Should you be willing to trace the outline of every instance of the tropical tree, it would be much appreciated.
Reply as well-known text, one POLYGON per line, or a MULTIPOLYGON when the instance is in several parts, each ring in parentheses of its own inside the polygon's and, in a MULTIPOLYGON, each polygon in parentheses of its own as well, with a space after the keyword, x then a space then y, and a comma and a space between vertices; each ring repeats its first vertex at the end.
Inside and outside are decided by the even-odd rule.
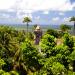
POLYGON ((60 27, 60 29, 64 32, 70 30, 72 28, 70 26, 65 24, 61 24, 60 27))
POLYGON ((71 17, 70 22, 73 21, 74 23, 74 28, 73 32, 75 35, 75 17, 73 17, 75 16, 71 17))
POLYGON ((28 30, 29 22, 32 22, 30 18, 28 17, 26 17, 22 20, 24 21, 22 22, 27 24, 27 32, 28 34, 28 30))
POLYGON ((53 48, 56 44, 54 40, 55 40, 55 37, 51 35, 47 34, 45 34, 42 38, 40 42, 40 44, 42 51, 45 55, 47 57, 51 56, 52 54, 53 48))
POLYGON ((39 25, 35 24, 34 27, 34 29, 39 25))
POLYGON ((46 33, 51 35, 57 38, 59 37, 59 34, 57 30, 52 29, 48 29, 46 32, 46 33))
POLYGON ((75 27, 75 17, 73 17, 75 16, 71 17, 70 22, 73 21, 74 23, 74 29, 75 27))

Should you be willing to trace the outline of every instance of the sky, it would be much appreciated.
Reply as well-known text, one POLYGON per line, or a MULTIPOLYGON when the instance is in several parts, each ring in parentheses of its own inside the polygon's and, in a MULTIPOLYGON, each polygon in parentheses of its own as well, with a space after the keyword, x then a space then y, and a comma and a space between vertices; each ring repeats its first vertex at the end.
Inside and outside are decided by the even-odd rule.
POLYGON ((51 25, 49 24, 55 25, 59 25, 63 23, 66 24, 71 24, 72 26, 73 22, 69 22, 70 18, 73 16, 75 16, 75 0, 0 0, 0 24, 22 24, 23 18, 27 16, 31 18, 32 22, 31 24, 39 24, 43 25, 41 24, 51 25))

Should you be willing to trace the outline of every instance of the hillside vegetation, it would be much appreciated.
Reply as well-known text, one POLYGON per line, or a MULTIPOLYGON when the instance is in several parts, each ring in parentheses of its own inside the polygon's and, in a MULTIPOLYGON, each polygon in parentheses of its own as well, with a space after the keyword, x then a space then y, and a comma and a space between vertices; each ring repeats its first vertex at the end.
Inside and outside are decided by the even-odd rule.
POLYGON ((30 31, 27 35, 26 32, 23 30, 19 30, 21 31, 15 30, 15 29, 8 26, 0 26, 0 75, 75 75, 75 37, 70 35, 67 30, 63 31, 59 32, 60 31, 50 29, 46 31, 43 35, 39 45, 36 46, 34 43, 34 34, 31 32, 30 31), (40 52, 39 50, 40 48, 40 52))

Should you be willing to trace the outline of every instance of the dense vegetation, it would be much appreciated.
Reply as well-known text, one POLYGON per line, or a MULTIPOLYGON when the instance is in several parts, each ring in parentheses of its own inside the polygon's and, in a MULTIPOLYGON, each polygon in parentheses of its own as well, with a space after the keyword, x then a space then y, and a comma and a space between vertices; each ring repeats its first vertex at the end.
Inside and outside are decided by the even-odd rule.
POLYGON ((0 75, 74 75, 75 73, 75 44, 74 39, 75 41, 74 37, 72 37, 68 32, 64 32, 62 35, 62 31, 60 34, 59 31, 50 29, 45 33, 44 33, 39 45, 34 45, 33 33, 29 32, 27 35, 27 37, 25 31, 18 31, 13 28, 6 26, 0 26, 0 75), (59 44, 57 43, 60 42, 59 44), (61 37, 58 37, 59 36, 61 37))

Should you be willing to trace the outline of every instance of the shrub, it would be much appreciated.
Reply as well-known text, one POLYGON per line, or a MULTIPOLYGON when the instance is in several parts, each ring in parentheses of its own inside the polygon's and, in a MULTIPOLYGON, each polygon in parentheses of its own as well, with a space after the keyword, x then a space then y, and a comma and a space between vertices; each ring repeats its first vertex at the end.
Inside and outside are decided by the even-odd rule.
POLYGON ((49 29, 46 31, 46 33, 58 38, 59 36, 59 34, 57 30, 49 29))
POLYGON ((64 45, 68 46, 71 52, 73 51, 74 44, 73 37, 71 36, 67 33, 65 33, 63 37, 64 41, 64 43, 63 41, 64 45))
POLYGON ((51 68, 53 75, 64 75, 66 71, 66 70, 63 64, 61 64, 58 62, 54 62, 51 68))
POLYGON ((30 70, 33 71, 34 71, 38 69, 39 68, 38 57, 37 58, 38 53, 37 49, 34 47, 33 46, 29 40, 28 42, 27 38, 23 44, 22 43, 21 49, 22 47, 23 57, 24 58, 26 65, 27 63, 28 68, 32 69, 30 70))
POLYGON ((65 24, 61 24, 60 27, 60 29, 64 32, 72 29, 71 28, 70 26, 65 24))

